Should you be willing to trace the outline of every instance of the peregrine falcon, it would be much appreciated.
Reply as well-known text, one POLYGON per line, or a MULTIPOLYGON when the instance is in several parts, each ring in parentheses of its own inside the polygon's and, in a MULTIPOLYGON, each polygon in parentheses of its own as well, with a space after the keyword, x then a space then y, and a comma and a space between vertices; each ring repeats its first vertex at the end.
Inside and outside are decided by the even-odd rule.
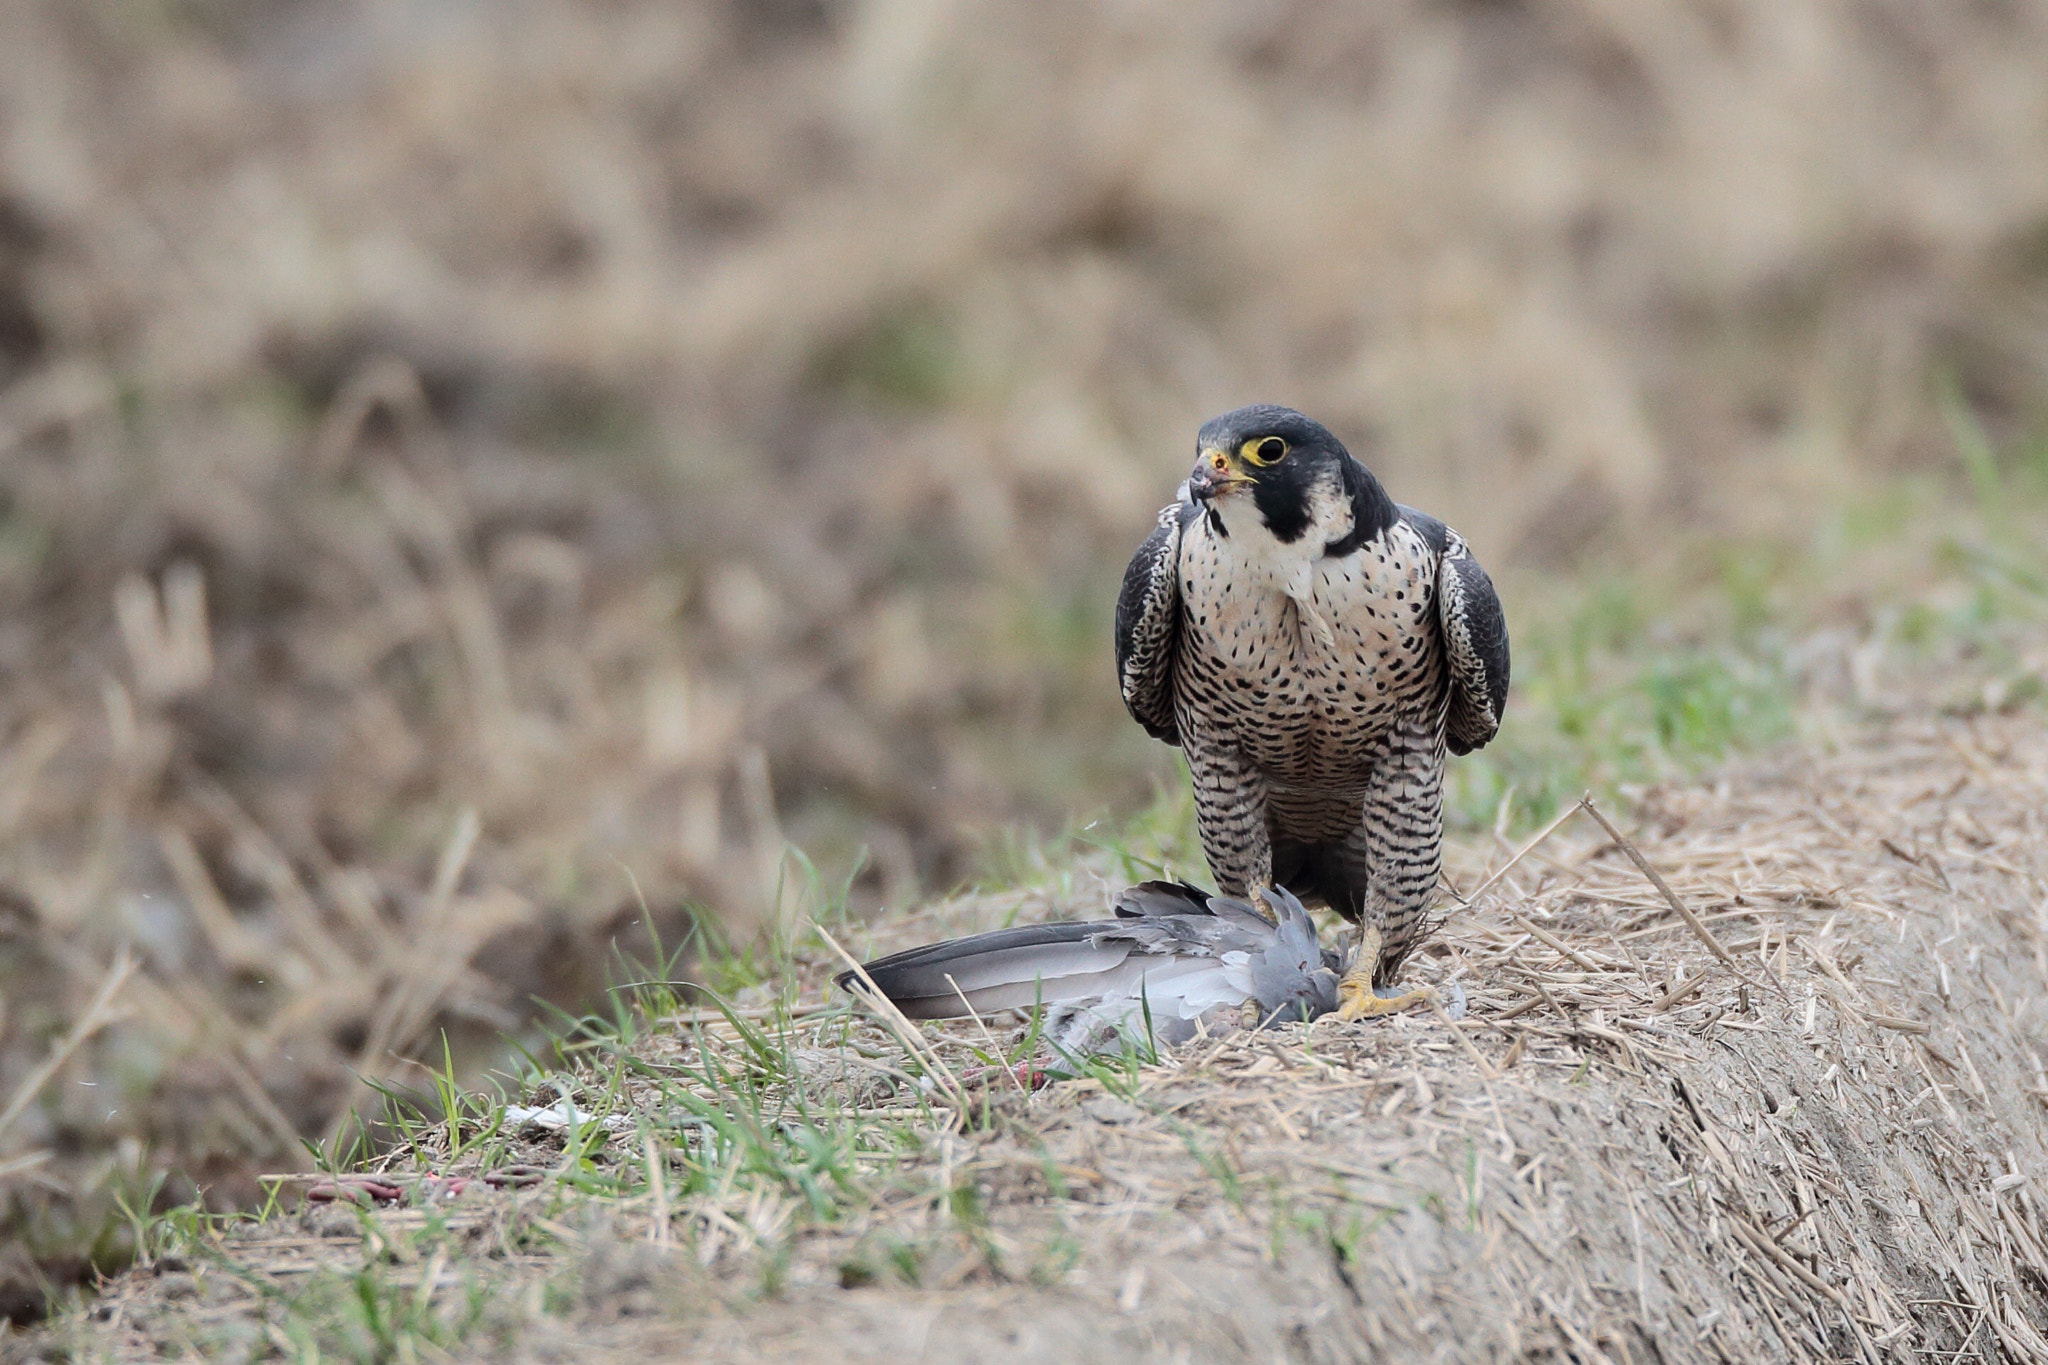
MULTIPOLYGON (((1269 895, 1276 917, 1270 921, 1243 901, 1215 896, 1183 883, 1146 881, 1117 895, 1112 920, 1018 926, 900 952, 864 965, 868 980, 910 1019, 942 1019, 1044 1006, 1043 1039, 1056 1053, 1071 1057, 1106 1051, 1146 1033, 1166 1045, 1186 1042, 1202 1026, 1219 1033, 1248 1021, 1256 1028, 1278 1020, 1315 1020, 1336 1010, 1337 962, 1319 947, 1314 922, 1299 901, 1277 889, 1269 895)), ((836 978, 842 990, 864 990, 860 975, 848 970, 836 978)))
POLYGON ((1396 504, 1328 428, 1291 409, 1263 404, 1226 413, 1199 429, 1195 469, 1128 566, 1115 612, 1116 661, 1124 704, 1150 735, 1183 748, 1191 772, 1202 848, 1223 894, 1245 899, 1279 885, 1358 924, 1356 946, 1340 986, 1339 1017, 1353 1020, 1406 1007, 1426 995, 1390 991, 1402 963, 1433 927, 1428 911, 1440 870, 1444 752, 1465 754, 1489 743, 1499 726, 1509 682, 1509 648, 1503 612, 1492 583, 1456 532, 1426 514, 1396 504))

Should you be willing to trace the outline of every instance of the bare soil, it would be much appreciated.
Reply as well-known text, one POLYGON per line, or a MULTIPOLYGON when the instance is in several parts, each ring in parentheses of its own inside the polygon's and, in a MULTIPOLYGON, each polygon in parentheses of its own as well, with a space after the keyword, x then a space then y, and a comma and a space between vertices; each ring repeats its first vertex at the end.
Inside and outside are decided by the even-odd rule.
MULTIPOLYGON (((515 1359, 889 1360, 1562 1359, 1585 1361, 2048 1360, 2048 1085, 2039 1048, 2048 993, 2048 729, 2035 716, 1892 720, 1695 785, 1647 792, 1627 833, 1700 924, 1693 928, 1584 813, 1537 846, 1451 923, 1414 972, 1464 985, 1471 1011, 1461 1022, 1427 1014, 1201 1041, 1111 1081, 1066 1081, 1027 1096, 999 1076, 956 1114, 941 1103, 896 1169, 939 1178, 830 1222, 808 1221, 791 1200, 619 1199, 529 1251, 504 1236, 548 1202, 549 1187, 475 1193, 362 1217, 328 1207, 226 1239, 215 1258, 115 1283, 95 1314, 40 1340, 125 1359, 174 1354, 241 1324, 252 1348, 315 1266, 355 1266, 435 1218, 459 1225, 498 1302, 458 1354, 515 1359), (890 1245, 918 1247, 914 1265, 888 1259, 890 1245)), ((918 1113, 903 1053, 839 1049, 838 1092, 860 1105, 918 1113)), ((882 945, 986 924, 1016 906, 981 900, 889 926, 882 945)), ((1470 888, 1511 853, 1463 848, 1453 880, 1470 888)), ((442 1256, 410 1274, 430 1299, 459 1265, 442 1256)), ((644 1043, 656 1066, 695 1045, 671 1028, 644 1043)), ((974 1030, 931 1027, 939 1056, 964 1057, 974 1030)), ((560 1163, 559 1140, 535 1139, 528 1160, 560 1163)))

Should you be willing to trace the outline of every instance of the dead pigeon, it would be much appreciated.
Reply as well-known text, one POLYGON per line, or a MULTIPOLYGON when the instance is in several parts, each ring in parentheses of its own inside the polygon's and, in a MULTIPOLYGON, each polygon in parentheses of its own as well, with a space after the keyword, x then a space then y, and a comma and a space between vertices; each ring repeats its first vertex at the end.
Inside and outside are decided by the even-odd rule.
MULTIPOLYGON (((1277 887, 1260 893, 1275 914, 1270 920, 1244 901, 1212 894, 1184 883, 1149 880, 1118 895, 1111 920, 1017 926, 908 950, 865 964, 865 975, 903 1014, 912 1019, 949 1019, 1045 1007, 1042 1040, 1055 1051, 1072 1057, 1109 1052, 1146 1039, 1169 1045, 1185 1042, 1203 1028, 1212 1033, 1287 1020, 1314 1020, 1337 1009, 1337 957, 1319 948, 1316 925, 1297 897, 1277 887)), ((861 977, 849 970, 836 978, 843 990, 865 990, 861 977)))

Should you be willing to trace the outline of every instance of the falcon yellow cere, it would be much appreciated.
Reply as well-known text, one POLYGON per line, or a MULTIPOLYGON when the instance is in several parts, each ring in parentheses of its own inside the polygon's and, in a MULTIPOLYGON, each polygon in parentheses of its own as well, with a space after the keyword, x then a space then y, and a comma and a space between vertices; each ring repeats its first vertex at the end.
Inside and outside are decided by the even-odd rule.
POLYGON ((1328 429, 1291 408, 1263 405, 1228 412, 1200 428, 1194 470, 1129 565, 1117 605, 1114 641, 1122 696, 1132 715, 1155 737, 1183 747, 1191 770, 1203 851, 1224 896, 1242 899, 1276 885, 1358 924, 1356 945, 1339 988, 1341 1018, 1355 1019, 1406 1007, 1424 995, 1391 990, 1404 960, 1435 928, 1429 911, 1442 857, 1442 776, 1447 754, 1480 749, 1497 733, 1509 684, 1509 648, 1503 612, 1491 581, 1457 533, 1426 514, 1398 505, 1328 429))

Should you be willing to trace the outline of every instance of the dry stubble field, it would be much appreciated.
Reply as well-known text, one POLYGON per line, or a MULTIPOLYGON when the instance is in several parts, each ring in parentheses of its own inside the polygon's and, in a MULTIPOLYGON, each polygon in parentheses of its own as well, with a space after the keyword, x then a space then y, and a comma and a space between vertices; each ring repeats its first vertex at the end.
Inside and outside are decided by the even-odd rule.
MULTIPOLYGON (((2048 25, 2030 7, 1701 3, 1650 21, 1627 5, 1227 4, 642 3, 23 0, 0 11, 0 1100, 0 1312, 16 1319, 120 1266, 189 1200, 248 1210, 386 1084, 426 1093, 444 1039, 465 1082, 547 1047, 547 1007, 584 1010, 656 930, 755 943, 794 842, 867 914, 970 884, 1056 883, 1073 842, 999 833, 1125 823, 1175 771, 1118 711, 1103 642, 1114 571, 1183 467, 1195 423, 1246 398, 1286 397, 1338 425, 1396 490, 1465 529, 1503 578, 1523 653, 1507 735, 1460 776, 1460 838, 1476 849, 1509 790, 1517 831, 1557 796, 1673 781, 1727 751, 1786 739, 1819 667, 1843 655, 1859 708, 1884 707, 1856 659, 1969 643, 1991 589, 2039 604, 2039 573, 1965 524, 2039 484, 2044 461, 2048 25), (90 1008, 121 961, 135 965, 107 1019, 90 1008), (81 1023, 104 1023, 52 1074, 43 1065, 81 1023)), ((2045 668, 2030 640, 1964 662, 1971 706, 2026 705, 2045 668)), ((1086 880, 1039 913, 1094 905, 1086 880)))
MULTIPOLYGON (((827 997, 832 958, 819 934, 799 934, 792 991, 741 993, 731 1010, 654 1014, 587 1029, 526 1099, 541 1106, 572 1096, 587 1124, 551 1134, 429 1126, 350 1188, 365 1207, 318 1201, 254 1228, 164 1242, 162 1257, 42 1340, 86 1358, 227 1358, 320 1346, 359 1358, 591 1359, 1108 1360, 1150 1359, 2037 1360, 2048 1356, 2048 1087, 2039 1042, 2048 995, 2048 733, 2037 714, 1935 719, 1918 707, 1808 747, 1645 794, 1630 837, 1696 925, 1581 811, 1462 909, 1415 970, 1422 980, 1463 984, 1471 1013, 1230 1035, 1029 1092, 983 1064, 1019 1039, 1007 1020, 902 1034, 827 997)), ((956 900, 877 928, 877 948, 1046 912, 1031 896, 956 900)), ((1451 880, 1472 887, 1516 852, 1504 841, 1461 846, 1451 880)))

